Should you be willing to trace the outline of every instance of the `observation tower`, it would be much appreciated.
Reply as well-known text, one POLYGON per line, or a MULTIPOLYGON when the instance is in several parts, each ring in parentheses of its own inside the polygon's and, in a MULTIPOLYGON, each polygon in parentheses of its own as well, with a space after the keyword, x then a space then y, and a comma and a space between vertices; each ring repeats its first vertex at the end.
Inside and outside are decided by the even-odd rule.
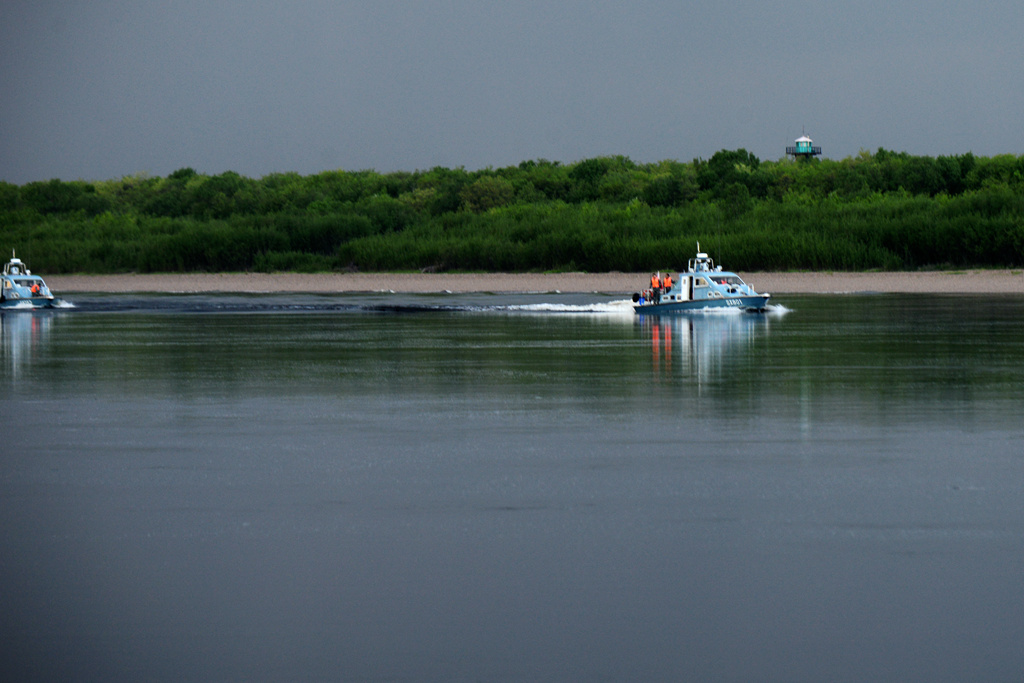
POLYGON ((811 138, 804 134, 795 140, 795 146, 790 146, 786 148, 786 154, 791 155, 797 159, 808 159, 821 154, 821 146, 813 146, 811 138))

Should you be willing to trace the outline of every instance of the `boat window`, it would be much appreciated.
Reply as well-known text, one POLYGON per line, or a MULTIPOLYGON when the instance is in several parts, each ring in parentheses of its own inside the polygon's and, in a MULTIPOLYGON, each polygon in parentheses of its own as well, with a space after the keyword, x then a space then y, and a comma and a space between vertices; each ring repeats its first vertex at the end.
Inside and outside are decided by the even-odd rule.
POLYGON ((709 285, 708 284, 707 280, 703 277, 698 277, 696 278, 695 279, 695 286, 701 287, 705 287, 709 285))
POLYGON ((738 276, 732 275, 717 275, 712 277, 713 281, 721 285, 744 285, 743 281, 738 276))

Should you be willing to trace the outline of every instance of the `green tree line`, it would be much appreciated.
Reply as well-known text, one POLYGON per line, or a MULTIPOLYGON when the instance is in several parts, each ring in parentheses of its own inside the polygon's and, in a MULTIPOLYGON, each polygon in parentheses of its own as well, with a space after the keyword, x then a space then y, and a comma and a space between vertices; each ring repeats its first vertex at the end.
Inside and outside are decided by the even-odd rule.
POLYGON ((639 164, 624 156, 590 158, 571 164, 536 159, 501 169, 436 168, 416 172, 330 171, 312 175, 277 173, 254 179, 230 172, 209 176, 184 167, 164 178, 139 175, 98 182, 50 180, 17 185, 0 181, 0 250, 14 250, 39 273, 122 272, 397 270, 530 271, 643 271, 678 267, 691 257, 698 241, 720 262, 736 270, 851 270, 1024 266, 1024 156, 916 156, 879 149, 841 160, 826 159, 762 161, 744 149, 719 151, 709 159, 639 164))

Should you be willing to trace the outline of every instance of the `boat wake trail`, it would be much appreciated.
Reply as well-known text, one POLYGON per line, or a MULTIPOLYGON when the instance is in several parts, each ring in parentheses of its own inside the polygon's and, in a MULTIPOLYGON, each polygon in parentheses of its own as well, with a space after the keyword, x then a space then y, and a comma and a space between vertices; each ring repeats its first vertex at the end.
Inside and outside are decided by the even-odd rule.
POLYGON ((63 301, 60 307, 80 311, 198 313, 305 313, 406 314, 455 313, 554 314, 633 315, 632 304, 628 300, 588 302, 578 296, 566 301, 551 300, 539 301, 537 296, 496 297, 477 295, 417 296, 385 295, 332 297, 328 295, 276 295, 259 297, 227 295, 183 295, 179 294, 118 297, 79 297, 74 303, 63 301))
POLYGON ((631 301, 624 299, 624 300, 584 304, 544 303, 499 306, 493 307, 494 310, 513 312, 544 314, 577 313, 619 315, 630 316, 634 314, 631 301))

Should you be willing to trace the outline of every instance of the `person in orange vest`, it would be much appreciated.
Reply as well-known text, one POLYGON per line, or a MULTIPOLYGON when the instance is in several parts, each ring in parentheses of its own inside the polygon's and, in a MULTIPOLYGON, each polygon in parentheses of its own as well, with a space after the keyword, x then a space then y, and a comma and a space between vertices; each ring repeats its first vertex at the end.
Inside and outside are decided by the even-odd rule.
POLYGON ((665 277, 663 281, 663 288, 667 293, 673 286, 673 281, 670 273, 666 273, 665 277))
POLYGON ((662 283, 659 274, 652 274, 651 279, 651 283, 652 299, 656 304, 660 299, 661 289, 662 283))

